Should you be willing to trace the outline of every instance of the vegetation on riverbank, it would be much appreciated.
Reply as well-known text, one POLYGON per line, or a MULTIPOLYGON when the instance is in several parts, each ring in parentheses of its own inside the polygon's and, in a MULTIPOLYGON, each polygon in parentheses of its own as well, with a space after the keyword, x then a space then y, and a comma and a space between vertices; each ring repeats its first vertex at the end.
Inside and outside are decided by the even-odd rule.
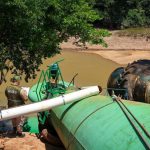
POLYGON ((100 27, 104 26, 104 27, 112 29, 119 29, 135 27, 149 27, 150 25, 150 4, 149 0, 109 0, 96 0, 95 7, 98 11, 102 17, 103 19, 98 22, 100 27))
POLYGON ((130 28, 126 29, 117 31, 116 35, 117 34, 119 36, 127 36, 136 38, 141 37, 143 37, 147 39, 147 41, 150 37, 150 28, 130 28))

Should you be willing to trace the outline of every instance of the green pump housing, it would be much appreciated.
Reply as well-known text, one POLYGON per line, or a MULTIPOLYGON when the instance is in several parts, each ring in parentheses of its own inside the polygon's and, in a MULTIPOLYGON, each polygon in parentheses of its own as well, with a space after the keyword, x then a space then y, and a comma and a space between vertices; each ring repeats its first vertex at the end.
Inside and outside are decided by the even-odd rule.
POLYGON ((42 69, 41 74, 37 83, 37 84, 34 85, 29 92, 29 99, 33 102, 41 101, 42 100, 52 97, 54 97, 61 93, 65 93, 66 89, 66 84, 63 79, 61 71, 59 67, 59 62, 63 61, 64 60, 60 60, 58 61, 53 63, 53 64, 47 67, 49 68, 45 71, 43 70, 42 69), (54 85, 56 84, 54 83, 51 83, 50 79, 54 79, 58 80, 55 82, 59 81, 59 83, 56 83, 58 85, 54 85))
MULTIPOLYGON (((50 65, 48 67, 46 71, 42 70, 38 81, 37 84, 33 85, 29 92, 29 99, 33 102, 39 102, 46 99, 56 97, 60 95, 64 94, 69 91, 67 89, 71 87, 74 87, 74 77, 73 80, 72 79, 70 83, 64 81, 59 65, 60 62, 64 60, 62 59, 58 61, 57 61, 50 65)), ((50 114, 49 111, 45 111, 43 112, 39 112, 37 115, 38 117, 29 118, 27 122, 24 126, 24 131, 27 131, 35 133, 39 133, 45 126, 46 120, 50 114), (32 121, 33 120, 35 121, 32 121)))
MULTIPOLYGON (((45 120, 41 117, 43 113, 45 113, 45 119, 49 118, 50 126, 53 126, 64 146, 68 150, 130 150, 145 150, 150 149, 150 104, 143 103, 132 101, 124 100, 114 95, 110 96, 106 94, 100 93, 100 94, 83 99, 79 101, 68 104, 54 108, 46 112, 38 113, 41 115, 38 120, 44 124, 45 120)), ((50 68, 47 69, 49 70, 43 73, 44 78, 43 82, 39 82, 31 88, 30 97, 33 102, 37 102, 46 98, 46 97, 44 92, 47 86, 46 76, 49 80, 50 75, 48 74, 50 68), (34 95, 36 92, 36 96, 34 95)), ((54 97, 61 94, 78 90, 75 88, 70 91, 67 85, 71 84, 65 84, 61 77, 61 72, 59 72, 61 83, 58 80, 58 85, 60 84, 64 88, 63 91, 55 92, 55 87, 51 87, 50 91, 52 92, 54 97)))

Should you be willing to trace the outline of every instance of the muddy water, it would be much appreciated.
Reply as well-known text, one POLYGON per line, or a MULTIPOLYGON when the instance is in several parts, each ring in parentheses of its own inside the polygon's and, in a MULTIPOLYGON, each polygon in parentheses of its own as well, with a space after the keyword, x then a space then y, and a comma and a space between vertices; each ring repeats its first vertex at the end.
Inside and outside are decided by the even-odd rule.
MULTIPOLYGON (((47 64, 48 65, 58 60, 63 59, 65 60, 60 63, 60 66, 62 70, 62 74, 64 78, 64 80, 70 82, 73 76, 77 73, 78 73, 78 75, 75 79, 75 84, 80 87, 81 86, 101 85, 102 87, 106 87, 107 80, 111 72, 116 68, 121 66, 109 60, 107 60, 103 58, 98 55, 94 54, 89 54, 80 52, 70 51, 65 51, 60 54, 52 58, 45 60, 44 61, 43 65, 41 65, 41 71, 43 68, 43 70, 47 68, 47 64)), ((5 91, 6 86, 10 84, 9 79, 11 75, 9 74, 8 73, 7 79, 8 81, 0 86, 0 104, 1 106, 6 105, 6 98, 4 94, 4 89, 5 91)), ((24 86, 28 86, 30 87, 36 83, 40 74, 40 72, 39 71, 37 78, 33 80, 30 80, 28 84, 24 81, 21 82, 21 85, 24 86)))

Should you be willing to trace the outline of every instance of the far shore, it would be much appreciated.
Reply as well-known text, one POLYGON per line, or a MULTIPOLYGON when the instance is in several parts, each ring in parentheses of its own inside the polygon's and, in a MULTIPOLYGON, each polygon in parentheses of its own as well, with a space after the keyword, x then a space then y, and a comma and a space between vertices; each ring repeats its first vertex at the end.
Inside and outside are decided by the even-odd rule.
POLYGON ((150 50, 103 50, 93 51, 89 50, 87 51, 83 51, 87 53, 92 53, 97 54, 103 57, 104 58, 111 60, 119 64, 126 65, 124 64, 132 63, 134 61, 141 59, 150 59, 150 50))
POLYGON ((72 44, 74 41, 74 39, 73 38, 68 41, 69 42, 63 43, 61 44, 61 48, 64 50, 74 50, 80 52, 92 53, 97 54, 105 58, 113 61, 119 64, 127 64, 140 59, 150 59, 150 39, 149 41, 144 38, 122 37, 120 37, 115 34, 117 32, 112 32, 112 36, 105 38, 105 40, 109 47, 105 48, 100 45, 93 45, 87 44, 87 49, 84 49, 80 47, 78 47, 72 44))

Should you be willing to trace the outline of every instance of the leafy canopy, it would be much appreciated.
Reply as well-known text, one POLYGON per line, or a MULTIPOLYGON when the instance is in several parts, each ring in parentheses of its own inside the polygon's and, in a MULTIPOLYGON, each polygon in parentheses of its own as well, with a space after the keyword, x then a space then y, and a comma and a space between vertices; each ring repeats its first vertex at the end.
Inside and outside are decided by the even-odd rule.
POLYGON ((104 18, 100 21, 101 25, 102 25, 111 29, 129 28, 132 27, 149 27, 150 25, 150 0, 96 0, 95 5, 95 7, 98 11, 103 17, 104 18))
POLYGON ((1 81, 5 79, 5 70, 9 71, 11 69, 13 73, 18 73, 20 74, 25 73, 26 77, 25 78, 26 82, 30 78, 35 78, 36 72, 41 64, 43 58, 51 57, 60 52, 60 45, 63 41, 67 41, 72 36, 78 39, 78 42, 85 44, 85 42, 91 42, 97 44, 101 44, 105 45, 105 42, 103 41, 103 37, 110 35, 106 30, 94 29, 91 23, 100 18, 96 11, 94 11, 92 4, 92 0, 0 0, 0 20, 1 21, 0 26, 0 59, 1 81))

